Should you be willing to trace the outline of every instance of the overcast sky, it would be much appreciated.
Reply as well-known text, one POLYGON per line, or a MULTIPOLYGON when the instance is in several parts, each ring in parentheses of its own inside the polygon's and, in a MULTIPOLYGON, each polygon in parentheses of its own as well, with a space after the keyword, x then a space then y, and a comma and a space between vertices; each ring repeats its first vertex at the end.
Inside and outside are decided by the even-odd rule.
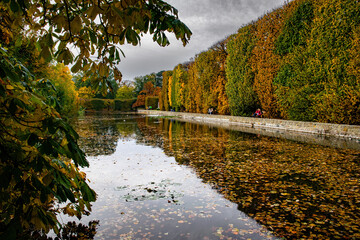
POLYGON ((189 27, 193 34, 188 45, 184 48, 181 42, 177 40, 169 34, 170 45, 166 47, 160 47, 148 36, 143 36, 140 46, 125 45, 121 47, 125 54, 126 58, 123 58, 119 66, 123 76, 123 80, 131 80, 135 77, 144 75, 163 70, 172 70, 177 64, 185 62, 194 57, 196 54, 206 50, 215 43, 234 33, 243 25, 257 19, 267 12, 284 4, 284 0, 164 0, 174 6, 179 12, 179 18, 189 27))

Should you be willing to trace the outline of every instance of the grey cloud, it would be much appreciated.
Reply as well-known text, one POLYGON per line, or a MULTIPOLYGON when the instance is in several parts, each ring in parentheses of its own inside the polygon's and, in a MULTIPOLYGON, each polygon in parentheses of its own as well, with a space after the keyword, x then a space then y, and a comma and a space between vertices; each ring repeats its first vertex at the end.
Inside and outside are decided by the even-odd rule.
POLYGON ((172 37, 170 39, 170 46, 163 48, 159 47, 147 36, 143 39, 141 47, 125 46, 121 46, 127 57, 120 63, 119 67, 122 72, 125 79, 132 79, 136 76, 145 75, 152 72, 173 69, 174 66, 188 60, 196 54, 207 49, 213 44, 231 34, 236 32, 240 27, 258 18, 267 12, 282 5, 285 0, 167 0, 167 2, 179 10, 179 18, 192 30, 193 34, 189 44, 184 48, 181 43, 177 41, 172 37))

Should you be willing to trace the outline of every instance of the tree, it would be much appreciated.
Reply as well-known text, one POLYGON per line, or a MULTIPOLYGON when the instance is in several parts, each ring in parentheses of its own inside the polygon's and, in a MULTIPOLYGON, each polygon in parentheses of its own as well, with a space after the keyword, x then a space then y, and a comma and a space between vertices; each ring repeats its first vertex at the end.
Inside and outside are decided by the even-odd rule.
POLYGON ((153 83, 150 81, 144 84, 144 88, 139 94, 137 97, 137 101, 133 104, 133 107, 141 107, 145 106, 145 101, 147 97, 156 96, 157 98, 160 94, 161 89, 159 87, 155 87, 153 83))
POLYGON ((162 75, 164 71, 159 71, 161 72, 148 74, 144 76, 139 76, 134 78, 135 91, 137 95, 144 89, 144 84, 145 84, 150 81, 151 82, 152 82, 155 87, 162 87, 163 77, 162 75))
POLYGON ((133 86, 123 85, 117 91, 116 95, 116 99, 131 99, 135 97, 135 88, 133 86))
POLYGON ((75 84, 72 80, 72 76, 68 67, 67 67, 62 64, 56 64, 47 69, 46 73, 47 77, 52 83, 57 90, 52 93, 46 93, 49 95, 53 94, 56 99, 58 99, 58 105, 56 109, 61 115, 66 116, 74 116, 77 114, 79 107, 79 103, 78 94, 75 88, 75 84))
POLYGON ((213 90, 216 96, 215 98, 216 100, 216 106, 214 106, 219 114, 229 114, 229 104, 228 97, 226 91, 226 85, 227 81, 226 74, 226 60, 228 55, 227 44, 228 46, 229 37, 226 37, 225 39, 218 42, 211 47, 210 50, 214 52, 216 65, 215 65, 218 69, 217 76, 215 76, 216 80, 213 90))
POLYGON ((151 82, 154 86, 155 84, 155 75, 154 73, 143 76, 139 76, 134 78, 134 82, 136 95, 137 95, 144 89, 144 85, 148 82, 151 82))
MULTIPOLYGON (((254 36, 256 40, 255 45, 252 50, 251 57, 249 60, 251 64, 251 72, 245 74, 254 74, 254 84, 253 88, 260 103, 261 108, 265 112, 264 116, 272 118, 275 118, 279 116, 277 101, 275 93, 275 88, 273 84, 273 80, 281 65, 281 56, 274 54, 275 43, 281 32, 282 27, 284 23, 284 18, 287 7, 277 9, 272 12, 265 15, 256 22, 254 36)), ((247 88, 247 83, 243 86, 247 88)), ((249 81, 251 77, 249 77, 247 81, 249 81)))
POLYGON ((0 186, 1 190, 0 227, 0 239, 27 238, 25 231, 39 231, 48 232, 51 228, 57 232, 60 226, 56 216, 59 212, 80 217, 92 209, 90 203, 96 199, 96 194, 86 183, 84 173, 80 172, 78 166, 87 167, 88 163, 84 154, 77 144, 78 135, 55 108, 57 99, 48 93, 56 89, 49 76, 42 76, 41 72, 37 72, 33 62, 45 68, 49 67, 48 63, 53 59, 66 65, 72 63, 72 72, 82 71, 100 75, 103 83, 108 84, 109 71, 113 69, 114 79, 121 80, 121 75, 114 65, 120 61, 121 49, 117 46, 126 42, 135 45, 139 44, 141 34, 150 33, 159 45, 166 46, 169 42, 165 34, 166 30, 172 33, 186 45, 192 32, 178 18, 176 9, 161 0, 143 0, 87 1, 73 0, 45 1, 14 0, 0 2, 0 149, 0 186), (19 54, 22 47, 34 49, 37 55, 27 55, 19 54), (67 204, 58 210, 55 206, 57 202, 67 204), (70 47, 77 49, 79 54, 74 56, 70 47))
POLYGON ((53 228, 57 232, 60 226, 56 218, 57 213, 62 212, 71 216, 75 215, 79 217, 91 210, 90 202, 95 201, 96 197, 95 193, 86 183, 84 173, 80 172, 79 166, 84 167, 88 166, 85 156, 77 144, 78 135, 66 121, 60 115, 55 108, 59 99, 51 93, 58 91, 48 78, 36 80, 34 75, 18 61, 11 56, 4 48, 0 48, 0 80, 1 84, 0 91, 0 153, 1 157, 0 166, 0 175, 1 183, 0 238, 7 239, 27 238, 24 232, 36 230, 46 232, 53 228), (54 203, 68 201, 68 204, 61 208, 56 209, 54 203))
POLYGON ((115 78, 119 77, 119 72, 113 64, 120 62, 120 53, 124 55, 117 45, 127 43, 135 45, 139 44, 141 34, 146 33, 152 34, 154 40, 161 46, 166 46, 170 43, 165 32, 171 32, 186 45, 191 36, 191 32, 184 23, 178 20, 177 10, 162 0, 148 0, 82 1, 78 0, 70 1, 54 1, 25 0, 21 1, 9 1, 4 4, 6 18, 11 19, 4 29, 8 30, 15 29, 19 26, 28 27, 27 32, 39 36, 38 44, 41 48, 41 56, 49 61, 54 56, 57 61, 67 64, 75 62, 72 68, 73 73, 79 70, 98 70, 101 76, 108 76, 109 66, 114 68, 115 78), (78 50, 79 54, 75 57, 70 49, 70 44, 78 50), (98 55, 96 60, 91 59, 90 55, 98 55))

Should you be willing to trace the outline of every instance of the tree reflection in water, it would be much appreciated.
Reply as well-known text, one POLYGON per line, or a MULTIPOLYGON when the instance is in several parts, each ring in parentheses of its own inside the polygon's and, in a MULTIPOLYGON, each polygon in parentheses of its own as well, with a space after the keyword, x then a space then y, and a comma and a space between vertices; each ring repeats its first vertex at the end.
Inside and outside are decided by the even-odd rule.
POLYGON ((339 149, 295 142, 274 138, 248 134, 200 125, 175 121, 168 119, 146 119, 137 119, 138 126, 142 134, 137 136, 140 141, 163 148, 167 155, 174 156, 179 164, 184 164, 192 166, 200 178, 205 182, 209 183, 228 199, 238 204, 238 209, 244 212, 269 229, 274 231, 275 235, 289 239, 360 239, 360 152, 353 150, 339 149), (159 122, 154 125, 153 121, 159 122))
POLYGON ((132 139, 135 133, 137 128, 135 119, 133 115, 110 115, 105 117, 101 116, 88 116, 75 123, 77 131, 81 138, 79 142, 81 149, 85 152, 87 156, 110 155, 115 152, 117 143, 119 138, 123 140, 127 140, 132 139))
POLYGON ((90 121, 93 127, 78 125, 78 129, 82 139, 80 144, 89 156, 113 154, 118 141, 126 141, 135 138, 138 144, 160 147, 167 156, 174 156, 178 164, 190 166, 203 181, 209 184, 227 199, 237 204, 239 210, 245 213, 270 230, 278 237, 282 237, 286 239, 360 239, 360 152, 354 150, 340 149, 291 141, 275 138, 210 127, 204 125, 180 122, 165 118, 121 116, 104 119, 88 118, 80 122, 86 125, 86 121, 90 121))

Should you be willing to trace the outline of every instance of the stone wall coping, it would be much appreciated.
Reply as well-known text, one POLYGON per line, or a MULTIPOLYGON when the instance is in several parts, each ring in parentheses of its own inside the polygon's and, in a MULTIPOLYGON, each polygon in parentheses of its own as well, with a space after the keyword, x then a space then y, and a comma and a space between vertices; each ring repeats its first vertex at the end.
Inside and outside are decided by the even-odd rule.
POLYGON ((310 122, 275 119, 259 118, 222 115, 192 113, 180 112, 149 110, 138 110, 138 114, 142 114, 158 116, 171 116, 182 119, 189 119, 200 122, 224 124, 229 125, 239 125, 251 128, 263 128, 276 129, 288 131, 292 131, 336 137, 360 140, 360 125, 356 125, 336 124, 328 123, 310 122))

